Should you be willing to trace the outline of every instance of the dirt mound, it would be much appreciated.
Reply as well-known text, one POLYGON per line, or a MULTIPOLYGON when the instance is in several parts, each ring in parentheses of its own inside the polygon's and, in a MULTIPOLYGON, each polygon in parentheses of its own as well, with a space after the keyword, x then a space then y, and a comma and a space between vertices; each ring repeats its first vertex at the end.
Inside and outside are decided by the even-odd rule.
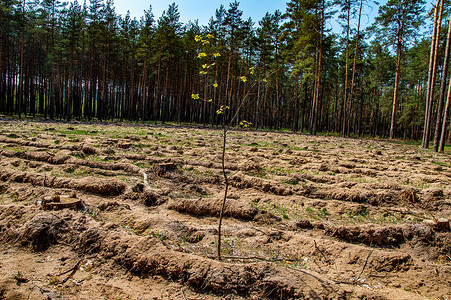
POLYGON ((383 247, 397 246, 410 240, 426 242, 430 242, 434 240, 434 232, 427 226, 408 224, 401 224, 403 225, 379 226, 370 225, 354 226, 325 226, 325 234, 353 243, 361 243, 383 247))
MULTIPOLYGON (((201 198, 197 199, 178 199, 170 203, 169 208, 183 213, 187 213, 191 214, 195 216, 219 216, 221 207, 222 199, 208 199, 201 198)), ((252 220, 257 214, 260 211, 254 207, 247 206, 234 199, 228 199, 226 203, 224 214, 225 217, 231 217, 244 220, 252 220)))
POLYGON ((293 192, 290 187, 284 186, 275 182, 271 182, 271 181, 253 177, 246 175, 240 172, 231 177, 231 185, 238 188, 242 189, 247 188, 254 188, 261 191, 278 195, 287 196, 293 194, 293 192))
POLYGON ((37 215, 24 225, 24 229, 19 239, 21 246, 30 246, 35 251, 45 251, 52 245, 58 243, 62 237, 68 238, 66 234, 70 231, 69 225, 64 220, 57 216, 49 213, 42 213, 37 215))
POLYGON ((0 168, 0 180, 21 183, 30 183, 34 186, 39 186, 59 188, 66 188, 75 189, 86 192, 108 196, 113 196, 121 194, 126 190, 127 186, 123 181, 116 179, 90 177, 86 177, 81 179, 77 179, 54 177, 47 178, 47 176, 38 174, 13 170, 6 168, 0 168))
POLYGON ((74 181, 72 186, 76 189, 96 194, 108 196, 113 196, 122 194, 125 190, 127 186, 124 182, 116 179, 106 179, 94 177, 87 177, 74 181))
POLYGON ((313 272, 303 271, 299 272, 281 268, 269 263, 256 263, 241 265, 219 262, 201 258, 191 255, 169 250, 158 238, 150 237, 135 238, 116 232, 108 233, 95 231, 91 231, 82 238, 81 249, 98 249, 109 256, 114 255, 116 261, 128 267, 132 273, 143 275, 148 274, 158 274, 174 280, 179 280, 198 290, 207 291, 222 295, 227 294, 237 294, 247 297, 259 295, 271 299, 283 299, 293 297, 303 298, 310 297, 317 299, 345 299, 346 292, 333 282, 321 279, 319 275, 313 272))

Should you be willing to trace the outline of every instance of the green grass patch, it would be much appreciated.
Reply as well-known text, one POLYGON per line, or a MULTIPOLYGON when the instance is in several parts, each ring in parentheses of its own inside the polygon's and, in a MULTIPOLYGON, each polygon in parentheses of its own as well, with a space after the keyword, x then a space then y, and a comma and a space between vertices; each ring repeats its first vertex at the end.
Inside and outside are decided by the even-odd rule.
POLYGON ((436 165, 441 166, 451 167, 451 163, 441 162, 443 161, 432 161, 432 163, 436 165))
POLYGON ((305 211, 306 211, 307 215, 312 218, 317 220, 327 218, 330 214, 327 209, 328 208, 324 208, 317 210, 316 210, 310 207, 307 207, 305 211))

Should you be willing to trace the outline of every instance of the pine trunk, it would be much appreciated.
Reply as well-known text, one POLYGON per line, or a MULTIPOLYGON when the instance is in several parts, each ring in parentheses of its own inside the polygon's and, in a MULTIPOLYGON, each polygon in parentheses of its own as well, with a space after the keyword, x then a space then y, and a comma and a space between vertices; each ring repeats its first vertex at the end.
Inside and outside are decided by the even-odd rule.
MULTIPOLYGON (((445 144, 445 138, 447 129, 449 122, 449 114, 451 98, 451 79, 449 83, 447 99, 445 108, 444 113, 442 128, 440 142, 439 148, 439 152, 444 152, 445 144)), ((449 135, 448 144, 451 137, 451 132, 449 135)))
POLYGON ((396 70, 395 81, 394 94, 392 112, 391 122, 390 129, 390 139, 393 139, 395 134, 396 112, 397 108, 399 84, 400 80, 401 58, 401 48, 402 46, 400 36, 398 37, 397 54, 396 70))
POLYGON ((18 115, 19 119, 21 119, 22 109, 23 87, 24 75, 24 47, 25 25, 25 0, 23 0, 22 7, 22 29, 21 36, 20 57, 20 64, 19 85, 19 90, 17 100, 18 115))
POLYGON ((345 137, 346 136, 347 128, 347 120, 348 92, 348 77, 349 61, 349 43, 350 21, 350 4, 348 0, 348 5, 349 5, 348 9, 347 18, 347 22, 346 43, 346 54, 345 75, 345 83, 344 90, 343 111, 343 119, 342 132, 342 136, 345 137))
POLYGON ((435 83, 436 72, 437 66, 439 37, 441 25, 442 12, 443 8, 443 0, 437 0, 434 17, 433 35, 432 40, 429 71, 428 86, 426 105, 425 122, 424 127, 422 147, 427 148, 429 147, 430 135, 430 130, 432 119, 432 114, 433 102, 435 83), (440 4, 440 15, 438 18, 438 8, 440 4))
MULTIPOLYGON (((353 66, 352 73, 351 88, 349 96, 349 101, 350 103, 349 105, 350 107, 353 100, 353 96, 355 81, 356 68, 357 56, 359 46, 360 32, 360 27, 362 11, 363 4, 363 0, 360 0, 360 4, 357 29, 356 42, 354 54, 353 66)), ((347 134, 348 138, 350 135, 350 127, 348 124, 348 129, 347 134)), ((350 118, 351 117, 347 118, 349 123, 350 118)), ((348 117, 350 114, 349 112, 348 117)))
POLYGON ((451 33, 451 18, 448 24, 448 31, 446 49, 445 53, 444 62, 441 79, 441 87, 438 107, 436 123, 433 150, 438 153, 439 147, 440 137, 442 121, 443 110, 444 100, 446 89, 446 82, 448 66, 449 61, 449 57, 451 33))

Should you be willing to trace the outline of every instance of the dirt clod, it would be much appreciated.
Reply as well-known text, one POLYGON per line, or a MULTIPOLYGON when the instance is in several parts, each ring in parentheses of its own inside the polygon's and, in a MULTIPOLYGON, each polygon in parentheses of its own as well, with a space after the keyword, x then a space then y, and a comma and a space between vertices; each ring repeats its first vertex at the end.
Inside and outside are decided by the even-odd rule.
POLYGON ((22 246, 30 246, 35 251, 45 251, 48 247, 57 243, 62 236, 70 230, 69 226, 67 224, 64 220, 57 216, 50 213, 42 213, 37 215, 28 222, 24 227, 25 227, 19 239, 22 246))

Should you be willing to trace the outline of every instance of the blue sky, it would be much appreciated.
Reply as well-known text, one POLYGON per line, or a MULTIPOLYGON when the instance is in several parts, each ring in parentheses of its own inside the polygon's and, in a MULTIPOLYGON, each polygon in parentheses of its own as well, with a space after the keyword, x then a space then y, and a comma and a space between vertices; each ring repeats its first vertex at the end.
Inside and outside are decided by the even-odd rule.
MULTIPOLYGON (((175 2, 179 8, 181 22, 186 23, 190 20, 194 21, 194 20, 198 19, 200 25, 206 25, 211 17, 214 16, 215 10, 220 7, 221 3, 227 9, 232 1, 222 0, 181 0, 177 1, 171 0, 136 0, 132 1, 128 0, 116 0, 114 1, 117 13, 124 15, 130 9, 131 16, 139 19, 143 14, 143 10, 148 9, 149 5, 152 5, 152 10, 157 20, 162 15, 163 11, 167 9, 169 5, 175 2)), ((278 9, 284 13, 286 6, 286 1, 274 0, 244 0, 240 2, 240 8, 243 12, 243 20, 251 16, 255 23, 262 18, 267 12, 273 12, 278 9)))
MULTIPOLYGON (((167 10, 168 6, 174 2, 178 5, 181 22, 186 23, 190 20, 193 21, 198 19, 200 25, 207 25, 210 18, 214 16, 216 10, 222 4, 228 10, 229 4, 235 0, 142 0, 114 0, 116 12, 124 16, 129 9, 132 18, 135 17, 139 19, 144 15, 143 11, 148 9, 151 4, 156 21, 161 16, 164 10, 167 10)), ((239 6, 243 13, 243 19, 252 18, 256 26, 258 26, 258 21, 268 12, 272 13, 277 9, 284 13, 286 9, 286 4, 288 0, 241 0, 239 6)), ((378 12, 378 6, 372 3, 372 7, 365 7, 361 23, 361 28, 363 29, 371 25, 378 12)), ((334 20, 330 20, 329 28, 333 28, 333 31, 339 33, 341 30, 334 20)), ((386 4, 387 0, 379 0, 380 5, 386 4)), ((428 9, 431 7, 430 0, 426 0, 428 9)), ((80 4, 85 0, 78 0, 80 4)), ((89 0, 86 0, 86 1, 89 6, 89 0)))

